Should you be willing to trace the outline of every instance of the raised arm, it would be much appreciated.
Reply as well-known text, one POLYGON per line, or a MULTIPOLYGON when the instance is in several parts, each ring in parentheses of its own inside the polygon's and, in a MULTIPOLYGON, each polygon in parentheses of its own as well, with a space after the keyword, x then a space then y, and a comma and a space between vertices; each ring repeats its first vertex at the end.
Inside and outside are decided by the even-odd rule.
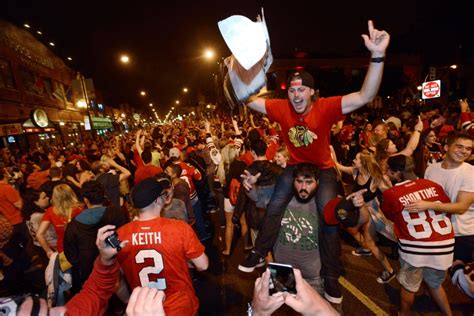
POLYGON ((364 82, 360 91, 348 94, 342 97, 342 113, 345 114, 349 113, 361 107, 371 101, 376 96, 379 89, 383 73, 385 52, 388 46, 390 39, 390 35, 386 32, 375 29, 371 20, 369 20, 368 25, 369 35, 363 34, 362 37, 367 48, 371 53, 371 60, 364 82))
POLYGON ((261 98, 253 97, 251 97, 246 105, 251 109, 255 111, 259 112, 263 114, 267 114, 266 112, 265 103, 265 99, 261 98))
POLYGON ((414 128, 413 132, 411 135, 406 147, 398 153, 396 154, 402 154, 406 156, 412 156, 419 143, 420 139, 421 132, 423 131, 423 123, 421 119, 421 117, 419 117, 417 123, 414 128))

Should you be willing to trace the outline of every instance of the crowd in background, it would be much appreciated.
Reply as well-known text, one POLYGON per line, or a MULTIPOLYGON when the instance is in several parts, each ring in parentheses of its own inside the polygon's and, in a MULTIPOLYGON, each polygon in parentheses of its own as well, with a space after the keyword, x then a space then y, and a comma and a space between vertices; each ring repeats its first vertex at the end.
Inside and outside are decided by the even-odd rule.
MULTIPOLYGON (((75 146, 62 147, 41 145, 33 146, 24 154, 13 147, 1 149, 0 184, 0 282, 3 296, 35 293, 49 299, 51 306, 63 305, 81 290, 93 270, 95 259, 99 253, 96 244, 97 230, 106 225, 121 226, 136 219, 139 214, 130 196, 132 189, 145 179, 152 177, 162 184, 168 196, 161 216, 187 222, 194 230, 199 240, 204 243, 211 238, 209 213, 219 212, 219 224, 225 228, 225 240, 221 247, 223 256, 231 256, 235 226, 240 227, 245 248, 250 250, 260 230, 268 199, 249 196, 241 182, 241 174, 259 175, 258 186, 271 186, 286 165, 289 155, 281 139, 279 126, 260 114, 233 116, 220 112, 212 118, 196 117, 122 134, 111 132, 102 137, 95 136, 75 146)), ((375 180, 374 191, 383 191, 392 184, 385 176, 388 172, 387 159, 398 154, 413 157, 415 172, 418 177, 423 178, 427 167, 442 160, 446 154, 445 141, 451 133, 463 131, 472 138, 474 131, 473 120, 466 100, 447 105, 405 103, 388 106, 383 109, 365 107, 351 114, 334 126, 330 136, 334 158, 338 162, 340 194, 347 196, 370 176, 375 180)), ((383 267, 380 283, 385 283, 394 271, 384 253, 373 243, 384 230, 372 226, 378 223, 369 217, 362 228, 349 230, 362 247, 354 250, 354 255, 374 254, 383 267)), ((474 163, 472 154, 465 163, 474 163)))

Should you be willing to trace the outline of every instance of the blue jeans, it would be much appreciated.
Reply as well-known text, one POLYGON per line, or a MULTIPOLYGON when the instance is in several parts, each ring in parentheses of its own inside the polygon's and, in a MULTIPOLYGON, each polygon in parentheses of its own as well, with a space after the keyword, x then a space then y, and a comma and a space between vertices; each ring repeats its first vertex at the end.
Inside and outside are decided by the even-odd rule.
POLYGON ((193 210, 195 217, 196 222, 195 223, 198 237, 200 240, 209 238, 210 235, 207 233, 203 216, 201 208, 201 205, 197 197, 191 200, 193 210))
MULTIPOLYGON (((315 198, 317 209, 320 216, 320 252, 322 268, 321 269, 321 276, 324 278, 325 284, 332 284, 337 287, 338 285, 337 280, 342 272, 342 264, 340 259, 341 253, 341 246, 339 234, 339 225, 326 225, 323 219, 323 213, 326 203, 337 196, 337 179, 336 172, 334 168, 320 170, 319 182, 315 198)), ((265 256, 268 251, 272 249, 277 237, 283 215, 288 204, 294 195, 293 183, 294 179, 293 173, 297 166, 287 166, 278 179, 265 216, 263 220, 263 228, 259 233, 255 243, 255 249, 258 254, 265 256)))

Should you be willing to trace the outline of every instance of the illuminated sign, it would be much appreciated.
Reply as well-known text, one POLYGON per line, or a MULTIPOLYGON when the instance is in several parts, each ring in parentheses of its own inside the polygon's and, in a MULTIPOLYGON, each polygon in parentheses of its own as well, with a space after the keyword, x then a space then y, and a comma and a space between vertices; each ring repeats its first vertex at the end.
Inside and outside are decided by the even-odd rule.
POLYGON ((43 128, 47 127, 49 123, 49 120, 47 114, 44 110, 40 109, 36 109, 31 112, 31 118, 34 125, 38 127, 43 128))

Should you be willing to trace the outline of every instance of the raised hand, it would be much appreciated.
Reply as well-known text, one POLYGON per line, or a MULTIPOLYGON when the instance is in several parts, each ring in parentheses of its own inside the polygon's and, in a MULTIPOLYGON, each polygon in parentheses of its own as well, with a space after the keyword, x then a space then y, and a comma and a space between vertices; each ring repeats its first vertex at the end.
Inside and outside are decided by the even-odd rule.
POLYGON ((258 181, 258 179, 261 175, 261 173, 257 173, 256 175, 252 175, 249 171, 245 170, 244 169, 244 173, 241 176, 242 180, 242 184, 246 190, 251 190, 253 185, 258 181))
POLYGON ((367 48, 372 54, 372 57, 381 57, 385 56, 385 52, 388 46, 390 39, 390 35, 385 31, 381 31, 374 28, 373 21, 369 19, 368 23, 368 27, 369 35, 363 34, 362 37, 367 48))
POLYGON ((363 194, 368 191, 366 190, 368 189, 362 189, 358 191, 353 193, 352 193, 346 197, 347 200, 352 199, 354 206, 358 207, 362 207, 364 204, 363 194))
MULTIPOLYGON (((96 245, 99 251, 99 255, 103 264, 108 265, 112 265, 115 255, 117 254, 117 250, 106 243, 106 239, 114 233, 115 225, 106 225, 98 230, 96 242, 96 245)), ((121 242, 120 246, 121 248, 125 247, 128 242, 128 240, 121 242)))

